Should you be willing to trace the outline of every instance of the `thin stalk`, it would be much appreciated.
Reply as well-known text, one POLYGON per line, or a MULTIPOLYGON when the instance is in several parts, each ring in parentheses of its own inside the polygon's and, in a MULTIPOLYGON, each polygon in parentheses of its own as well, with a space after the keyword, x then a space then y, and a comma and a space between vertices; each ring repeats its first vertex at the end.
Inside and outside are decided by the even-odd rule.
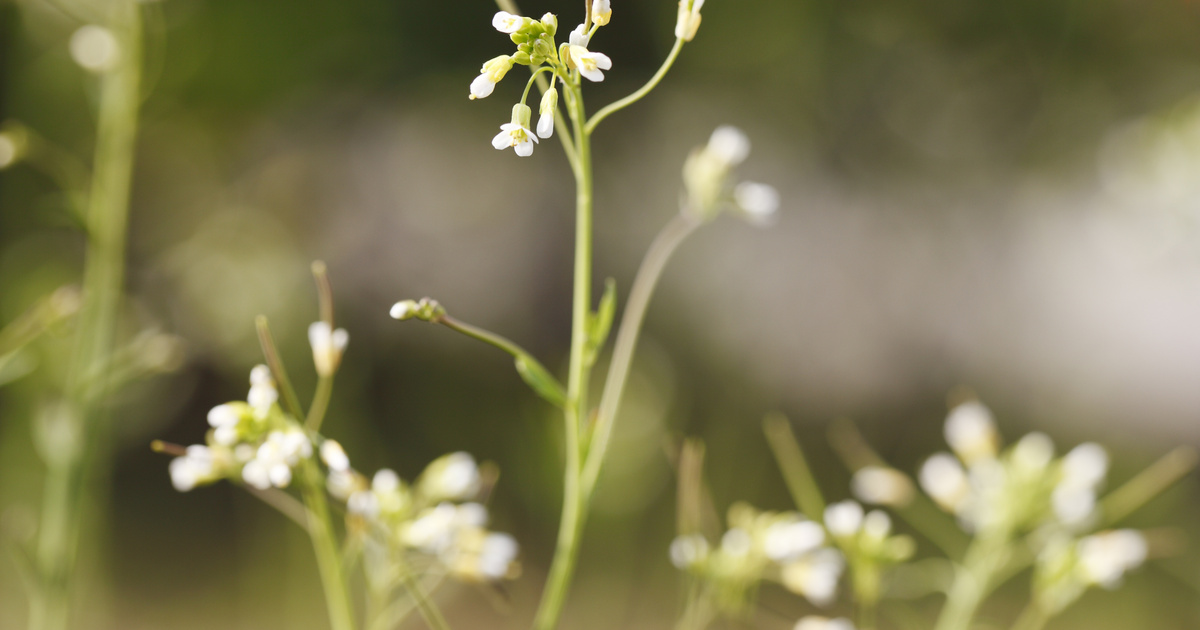
POLYGON ((294 418, 298 419, 306 417, 280 357, 269 327, 268 319, 263 315, 259 315, 256 319, 256 328, 261 348, 268 365, 282 395, 282 402, 284 407, 294 418))
POLYGON ((669 70, 678 56, 685 41, 681 38, 677 38, 669 54, 660 67, 647 83, 631 94, 602 108, 586 123, 584 130, 586 134, 591 134, 599 123, 610 115, 635 103, 655 88, 669 70))
POLYGON ((125 270, 124 261, 129 199, 140 96, 141 25, 137 5, 131 1, 114 4, 111 24, 122 46, 123 63, 101 78, 95 161, 86 218, 88 245, 83 284, 84 296, 66 388, 66 397, 72 410, 65 419, 71 444, 49 445, 59 452, 47 453, 47 470, 36 558, 40 587, 33 600, 28 626, 33 630, 64 630, 70 622, 70 591, 75 571, 85 499, 90 493, 89 472, 105 459, 99 451, 107 442, 100 400, 95 394, 107 389, 88 377, 111 353, 125 270))
POLYGON ((419 613, 431 630, 449 630, 449 626, 441 612, 429 599, 422 589, 420 584, 412 573, 402 566, 401 570, 403 583, 412 598, 419 613))
POLYGON ((615 341, 613 353, 601 398, 593 436, 589 445, 583 473, 583 488, 589 497, 600 473, 630 369, 642 323, 655 287, 667 262, 678 247, 701 223, 689 213, 680 212, 657 235, 646 254, 635 278, 615 341))
POLYGON ((800 445, 785 417, 778 413, 767 416, 764 420, 764 432, 789 490, 797 507, 810 519, 820 522, 824 520, 825 501, 800 445))
POLYGON ((1122 520, 1160 494, 1194 469, 1197 464, 1197 452, 1192 447, 1179 447, 1164 456, 1103 499, 1100 508, 1106 525, 1112 525, 1122 520))
POLYGON ((355 620, 349 591, 336 541, 320 474, 315 463, 309 459, 305 464, 305 481, 302 493, 308 516, 308 532, 312 541, 324 592, 332 630, 356 630, 355 620))
POLYGON ((333 375, 327 376, 319 376, 316 389, 314 393, 314 397, 305 421, 305 425, 308 430, 312 432, 319 432, 329 404, 333 388, 333 375))
POLYGON ((1007 559, 1008 536, 995 534, 975 539, 971 544, 961 565, 956 568, 956 573, 945 603, 934 630, 969 630, 972 621, 979 607, 995 585, 995 577, 1003 567, 1007 559))
POLYGON ((577 142, 577 165, 576 230, 571 353, 566 404, 564 410, 566 457, 564 477, 564 500, 554 559, 534 622, 536 630, 551 630, 556 627, 570 584, 579 550, 579 541, 586 515, 587 497, 581 489, 581 418, 586 407, 586 381, 587 371, 584 359, 588 338, 586 325, 591 306, 592 221, 593 183, 589 135, 583 129, 585 113, 582 97, 577 85, 564 82, 564 95, 569 108, 577 142))

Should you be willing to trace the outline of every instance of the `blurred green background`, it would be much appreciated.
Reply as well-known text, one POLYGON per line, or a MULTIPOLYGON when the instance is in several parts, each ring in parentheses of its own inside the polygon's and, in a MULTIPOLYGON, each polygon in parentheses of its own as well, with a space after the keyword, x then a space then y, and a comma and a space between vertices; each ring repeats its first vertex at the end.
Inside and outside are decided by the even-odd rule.
MULTIPOLYGON (((947 393, 965 384, 994 408, 1009 439, 1038 428, 1065 448, 1089 438, 1109 445, 1118 482, 1176 444, 1200 441, 1200 4, 1192 0, 709 0, 699 35, 652 97, 606 121, 597 136, 597 277, 614 276, 623 295, 654 232, 676 211, 681 161, 720 123, 743 127, 755 146, 742 174, 778 186, 784 202, 778 224, 765 232, 728 218, 702 230, 669 266, 652 309, 564 621, 565 628, 666 628, 678 610, 677 576, 665 553, 674 531, 674 478, 663 447, 681 433, 702 436, 709 445, 708 473, 719 508, 741 498, 773 510, 790 504, 759 427, 763 413, 777 409, 791 416, 832 499, 848 495, 847 476, 823 438, 829 420, 850 416, 889 460, 908 472, 939 447, 947 393)), ((552 368, 565 367, 569 339, 573 182, 556 142, 544 142, 528 160, 489 147, 523 81, 510 77, 487 101, 469 102, 467 87, 482 62, 510 48, 488 23, 496 7, 487 1, 341 0, 167 0, 146 5, 148 94, 143 109, 133 194, 126 326, 175 333, 187 344, 182 368, 126 388, 117 401, 118 442, 111 477, 88 528, 80 629, 323 628, 325 619, 309 542, 285 519, 227 483, 178 494, 148 441, 201 442, 209 407, 245 396, 249 367, 260 361, 252 318, 266 313, 304 397, 313 385, 305 329, 317 316, 309 261, 328 262, 341 324, 352 334, 326 427, 363 471, 390 466, 409 479, 440 453, 466 449, 503 470, 492 504, 497 528, 517 535, 525 574, 499 594, 471 587, 445 588, 438 596, 456 628, 520 628, 528 623, 553 546, 560 499, 559 421, 519 380, 505 355, 440 328, 392 321, 386 311, 396 299, 435 296, 455 315, 518 340, 552 368)), ((79 24, 44 0, 0 1, 0 119, 18 120, 86 162, 94 140, 94 81, 71 62, 66 43, 79 24)), ((84 245, 60 191, 38 171, 17 166, 0 173, 0 322, 12 321, 39 297, 78 279, 84 245)), ((1200 555, 1189 548, 1141 569, 1119 593, 1092 592, 1051 628, 1200 628, 1200 555)), ((0 389, 0 522, 7 538, 27 536, 40 498, 42 468, 31 446, 30 419, 47 398, 65 329, 33 349, 34 372, 0 389)), ((676 5, 669 0, 614 1, 614 20, 593 43, 615 62, 604 83, 587 86, 590 110, 633 90, 651 75, 671 45, 676 5)), ((1200 530, 1194 477, 1155 502, 1132 522, 1200 530)), ((26 606, 14 567, 0 562, 0 628, 22 628, 26 606)), ((808 606, 768 588, 755 627, 789 628, 808 606)), ((1003 628, 1027 593, 1022 577, 983 616, 1003 628)), ((527 13, 556 12, 565 31, 581 18, 580 2, 524 0, 527 13)))

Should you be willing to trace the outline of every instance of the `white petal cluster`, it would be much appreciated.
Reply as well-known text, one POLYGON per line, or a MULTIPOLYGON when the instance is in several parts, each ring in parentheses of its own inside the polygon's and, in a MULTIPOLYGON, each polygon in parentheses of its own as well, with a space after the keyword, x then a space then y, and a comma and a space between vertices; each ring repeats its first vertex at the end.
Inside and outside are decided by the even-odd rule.
POLYGON ((701 23, 701 17, 700 12, 705 0, 679 0, 677 19, 677 23, 675 29, 675 36, 686 41, 690 41, 694 38, 701 23))
POLYGON ((1107 452, 1100 446, 1093 443, 1085 443, 1076 447, 1063 458, 1061 464, 1061 477, 1051 496, 1053 511, 1060 522, 1072 528, 1086 526, 1095 517, 1096 495, 1106 477, 1108 466, 1107 452))
POLYGON ((848 500, 828 505, 824 515, 825 526, 832 536, 839 537, 847 537, 854 536, 861 529, 864 513, 862 506, 856 502, 848 500))
POLYGON ((669 556, 673 565, 678 569, 685 570, 702 564, 709 555, 709 545, 706 539, 698 534, 689 534, 676 537, 671 543, 669 549, 669 556))
POLYGON ((852 492, 862 501, 869 504, 893 506, 905 506, 910 502, 913 496, 914 488, 908 476, 894 469, 880 466, 867 466, 856 471, 851 481, 852 492))
POLYGON ((981 460, 995 458, 999 444, 999 438, 993 415, 987 407, 975 400, 958 405, 952 410, 946 420, 944 434, 947 442, 955 453, 968 465, 981 460))
POLYGON ((733 185, 730 180, 733 169, 746 160, 750 151, 750 142, 744 133, 735 127, 724 125, 714 130, 705 146, 692 152, 685 163, 683 173, 684 186, 688 196, 685 211, 706 219, 714 217, 724 208, 731 208, 755 225, 766 226, 773 222, 780 204, 780 196, 775 188, 766 184, 746 181, 733 185))
POLYGON ((835 550, 828 548, 820 548, 782 567, 781 573, 783 585, 790 590, 803 596, 817 606, 829 606, 836 598, 838 582, 845 567, 844 557, 835 550))
MULTIPOLYGON (((613 67, 611 59, 605 54, 588 50, 585 43, 581 45, 573 43, 569 45, 569 56, 571 64, 578 69, 581 75, 590 81, 599 82, 604 80, 603 70, 609 70, 613 67)), ((573 32, 572 41, 577 40, 573 32)), ((587 41, 585 35, 583 41, 587 41)))
POLYGON ((966 472, 959 460, 951 454, 942 452, 935 454, 925 461, 920 470, 918 478, 921 488, 945 510, 957 513, 967 497, 970 490, 966 472))
POLYGON ((1141 565, 1147 557, 1147 544, 1144 536, 1135 530, 1123 529, 1104 532, 1082 538, 1077 542, 1076 549, 1080 574, 1086 583, 1097 585, 1110 589, 1118 587, 1125 573, 1141 565))
POLYGON ((305 433, 298 428, 289 428, 285 430, 272 431, 258 448, 253 459, 245 464, 242 470, 242 478, 249 485, 262 490, 274 487, 284 488, 289 485, 293 477, 292 470, 302 460, 311 457, 313 452, 312 445, 305 433))
POLYGON ((318 375, 324 377, 332 376, 336 372, 349 339, 349 333, 343 328, 333 329, 328 322, 319 321, 311 324, 308 330, 308 335, 313 354, 315 368, 318 375))
POLYGON ((279 395, 269 368, 265 365, 256 365, 251 371, 250 376, 251 387, 247 396, 247 402, 253 410, 255 415, 259 419, 265 419, 278 399, 279 395))
POLYGON ((177 491, 186 492, 203 483, 211 481, 221 476, 218 458, 210 448, 202 445, 192 445, 186 448, 185 455, 174 458, 169 465, 169 472, 172 484, 177 491))
POLYGON ((795 560, 807 553, 816 549, 825 543, 825 531, 820 525, 808 520, 793 516, 781 519, 767 528, 764 536, 763 547, 767 557, 776 562, 782 563, 795 560))
POLYGON ((477 463, 468 452, 456 452, 444 456, 431 463, 422 475, 419 483, 422 495, 433 501, 449 500, 453 501, 471 498, 480 490, 480 475, 477 463))

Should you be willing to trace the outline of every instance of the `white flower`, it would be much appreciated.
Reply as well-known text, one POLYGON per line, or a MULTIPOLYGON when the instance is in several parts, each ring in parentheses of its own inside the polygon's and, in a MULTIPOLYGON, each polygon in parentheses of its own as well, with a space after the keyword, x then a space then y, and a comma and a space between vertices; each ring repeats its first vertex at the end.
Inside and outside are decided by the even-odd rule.
POLYGON ((427 509, 404 529, 401 538, 407 545, 432 553, 440 553, 446 550, 452 545, 456 522, 457 512, 454 505, 449 503, 440 503, 436 507, 427 509))
POLYGON ((351 494, 347 501, 347 510, 351 513, 369 519, 376 517, 379 513, 380 507, 378 498, 374 492, 367 490, 361 490, 351 494))
POLYGON ((844 567, 844 561, 840 553, 830 548, 821 548, 794 561, 783 566, 781 572, 781 581, 786 588, 805 597, 818 606, 826 606, 832 603, 836 596, 838 581, 844 567))
POLYGON ((825 526, 832 535, 839 537, 849 537, 857 533, 861 527, 864 514, 862 506, 853 500, 847 500, 827 506, 824 515, 825 526))
POLYGON ((1052 508, 1057 519, 1063 524, 1071 528, 1080 528, 1090 523, 1094 514, 1096 505, 1096 498, 1095 491, 1090 488, 1074 487, 1060 485, 1054 489, 1051 496, 1052 508))
POLYGON ((753 546, 753 540, 749 533, 744 529, 735 527, 726 531, 721 540, 721 548, 722 552, 730 557, 737 558, 747 555, 751 550, 753 546))
POLYGON ((278 399, 278 393, 271 375, 270 369, 265 365, 257 365, 251 370, 250 379, 251 387, 247 396, 247 401, 253 410, 256 417, 262 419, 268 415, 273 405, 278 399))
POLYGON ((510 568, 518 553, 518 546, 515 540, 510 535, 502 533, 489 533, 484 539, 477 560, 477 571, 486 578, 496 580, 503 578, 509 573, 510 568))
POLYGON ((1013 448, 1012 455, 1014 464, 1030 473, 1039 473, 1045 469, 1053 459, 1055 450, 1053 442, 1046 434, 1039 432, 1032 432, 1023 437, 1013 448))
POLYGON ((806 616, 798 621, 793 630, 856 630, 855 626, 849 619, 842 617, 832 619, 819 616, 806 616))
POLYGON ((1085 443, 1079 445, 1070 451, 1062 460, 1062 484, 1080 487, 1097 487, 1104 481, 1108 467, 1108 457, 1103 447, 1094 443, 1085 443))
POLYGON ((506 34, 512 34, 522 29, 527 24, 527 18, 509 13, 504 11, 499 11, 494 15, 492 24, 496 30, 506 34))
POLYGON ((347 330, 339 328, 335 330, 327 322, 319 321, 311 324, 308 330, 308 335, 313 354, 315 367, 318 375, 325 377, 332 376, 338 367, 344 350, 348 343, 349 337, 347 330))
POLYGON ((486 507, 476 502, 470 502, 457 505, 456 520, 460 526, 467 527, 482 528, 486 526, 488 521, 488 512, 486 507))
POLYGON ((237 408, 230 404, 222 404, 211 409, 207 415, 207 420, 210 426, 214 428, 213 439, 217 444, 224 446, 232 446, 239 440, 238 427, 241 421, 241 414, 237 408))
POLYGON ((687 569, 703 561, 708 556, 709 548, 707 540, 699 534, 677 536, 671 543, 669 549, 669 554, 672 564, 678 569, 687 569))
POLYGON ((558 99, 558 92, 553 86, 543 94, 539 109, 539 120, 537 126, 537 135, 543 138, 548 138, 552 137, 554 131, 555 117, 558 99))
POLYGON ((675 36, 686 41, 691 41, 695 36, 701 21, 700 10, 704 3, 704 0, 680 0, 677 16, 677 22, 675 30, 675 36))
MULTIPOLYGON (((585 44, 570 43, 569 54, 570 61, 580 72, 582 76, 593 82, 600 82, 604 80, 604 74, 600 70, 609 70, 612 66, 611 60, 606 54, 588 51, 585 44)), ((572 41, 580 41, 572 32, 572 41)))
POLYGON ((956 512, 963 503, 967 496, 970 488, 967 479, 967 475, 958 459, 947 453, 937 453, 924 462, 919 474, 919 481, 922 488, 931 497, 944 509, 951 512, 956 512))
POLYGON ((456 452, 437 459, 428 466, 420 481, 420 488, 423 495, 431 500, 461 500, 471 497, 479 491, 480 477, 478 467, 473 457, 465 452, 456 452))
POLYGON ((573 46, 578 46, 586 48, 590 40, 587 30, 587 26, 585 24, 581 24, 570 32, 568 38, 568 43, 573 46))
POLYGON ((872 540, 881 541, 887 538, 891 531, 892 524, 889 516, 885 513, 879 510, 873 510, 867 513, 862 522, 862 530, 865 537, 872 540))
POLYGON ((272 431, 258 449, 253 460, 249 461, 243 469, 243 480, 252 486, 262 490, 272 487, 287 487, 292 479, 291 468, 299 463, 301 459, 312 455, 312 446, 304 432, 298 429, 291 429, 284 431, 272 431))
POLYGON ((591 4, 592 21, 602 26, 608 24, 611 19, 612 12, 609 0, 593 0, 591 4))
POLYGON ((419 306, 414 300, 405 300, 395 303, 391 308, 389 313, 392 318, 399 320, 406 320, 416 315, 419 306))
POLYGON ((727 125, 722 125, 715 129, 710 138, 705 151, 728 169, 741 163, 747 158, 750 151, 750 142, 746 135, 738 128, 727 125))
POLYGON ((199 484, 212 479, 216 473, 212 450, 200 444, 187 447, 185 455, 174 458, 169 465, 169 471, 172 483, 176 490, 182 492, 189 491, 199 484))
POLYGON ((512 121, 501 126, 501 132, 494 137, 492 143, 494 148, 502 150, 512 146, 517 156, 526 157, 532 154, 534 146, 538 141, 537 137, 532 133, 528 127, 531 115, 530 107, 519 103, 513 107, 512 121))
POLYGON ((343 502, 348 502, 350 497, 355 493, 362 489, 358 475, 349 469, 340 471, 332 469, 327 478, 327 489, 332 496, 343 502))
POLYGON ((326 439, 321 445, 319 452, 321 459, 331 471, 342 472, 349 470, 349 460, 342 446, 337 441, 330 439, 326 439))
POLYGON ((484 63, 478 76, 472 82, 470 88, 470 100, 485 98, 491 95, 497 83, 503 79, 514 63, 512 57, 505 55, 500 55, 484 63))
POLYGON ((991 411, 984 405, 976 401, 971 401, 959 405, 952 409, 946 420, 944 431, 946 440, 952 449, 966 464, 970 465, 982 459, 994 458, 998 447, 999 439, 991 411))
POLYGON ((1110 589, 1118 586, 1124 573, 1139 566, 1146 560, 1147 546, 1144 536, 1139 532, 1127 529, 1099 533, 1079 540, 1076 547, 1081 575, 1087 583, 1096 584, 1110 589))
POLYGON ((119 42, 113 33, 107 28, 96 25, 86 25, 75 31, 70 38, 69 48, 72 59, 84 69, 94 73, 103 73, 114 69, 119 64, 121 51, 119 42))
POLYGON ((821 526, 811 521, 798 519, 790 519, 777 522, 768 527, 764 536, 763 546, 765 554, 771 559, 777 562, 785 562, 796 559, 800 556, 821 546, 825 540, 825 532, 821 526))
POLYGON ((779 192, 773 186, 755 182, 746 181, 738 184, 734 190, 734 200, 738 207, 744 211, 751 222, 760 225, 769 225, 773 220, 780 204, 779 192))
POLYGON ((857 471, 853 476, 851 482, 852 492, 862 501, 869 504, 896 506, 907 505, 911 500, 913 492, 912 484, 907 476, 892 468, 876 466, 867 466, 857 471))

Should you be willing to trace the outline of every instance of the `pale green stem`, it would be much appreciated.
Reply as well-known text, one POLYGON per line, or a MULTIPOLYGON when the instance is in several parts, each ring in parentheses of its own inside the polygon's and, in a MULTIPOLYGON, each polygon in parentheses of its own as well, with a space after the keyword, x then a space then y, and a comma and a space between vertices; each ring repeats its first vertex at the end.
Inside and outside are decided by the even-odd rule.
POLYGON ((441 612, 426 595, 418 581, 406 567, 401 567, 403 583, 412 598, 419 613, 431 630, 449 630, 449 626, 441 612))
POLYGON ((319 432, 328 407, 332 392, 334 378, 332 374, 327 376, 319 376, 312 403, 309 409, 305 423, 307 429, 312 432, 319 432))
POLYGON ((592 208, 592 173, 589 135, 583 131, 585 113, 582 97, 576 85, 564 82, 564 94, 574 127, 577 146, 577 167, 576 231, 571 353, 566 404, 564 408, 564 420, 566 455, 564 482, 564 498, 560 525, 554 558, 534 623, 536 630, 551 630, 556 627, 570 584, 578 554, 579 540, 586 517, 587 496, 581 490, 581 419, 586 403, 586 368, 584 357, 588 339, 586 323, 591 307, 592 208))
POLYGON ((48 454, 59 459, 48 462, 36 558, 40 586, 32 602, 29 625, 32 630, 64 630, 70 622, 70 587, 74 577, 85 499, 89 494, 88 469, 105 458, 98 452, 107 442, 97 392, 106 391, 103 383, 87 378, 111 353, 123 282, 126 232, 140 93, 141 26, 137 6, 132 1, 113 4, 112 26, 121 43, 124 62, 101 78, 95 161, 86 218, 88 245, 83 284, 84 299, 65 393, 74 413, 68 421, 72 444, 62 445, 61 452, 48 454))
POLYGON ((764 432, 795 504, 808 518, 821 523, 824 519, 825 501, 800 445, 785 417, 780 414, 771 414, 764 419, 764 432))
POLYGON ((588 448, 583 474, 583 487, 585 495, 590 497, 599 475, 611 436, 616 417, 628 378, 642 324, 653 292, 667 262, 678 247, 701 223, 691 213, 680 212, 658 234, 648 250, 634 280, 618 331, 597 415, 594 433, 588 448))
POLYGON ((331 630, 356 630, 355 620, 347 581, 344 574, 340 553, 335 538, 321 476, 314 461, 305 461, 305 475, 303 493, 304 503, 308 513, 308 532, 312 541, 324 592, 331 626, 331 630))
POLYGON ((1188 447, 1179 447, 1164 456, 1103 499, 1100 505, 1100 510, 1106 525, 1111 525, 1125 518, 1189 473, 1197 466, 1197 454, 1194 448, 1188 447))
POLYGON ((614 113, 637 102, 655 88, 669 70, 678 56, 685 41, 681 38, 677 38, 668 56, 658 70, 647 83, 633 93, 602 108, 588 121, 584 129, 587 134, 592 133, 597 125, 604 119, 614 113))
POLYGON ((962 564, 956 567, 955 576, 945 603, 934 630, 969 630, 972 621, 979 607, 995 585, 995 576, 1000 572, 1007 560, 1008 535, 993 534, 984 536, 973 541, 967 551, 962 564))

